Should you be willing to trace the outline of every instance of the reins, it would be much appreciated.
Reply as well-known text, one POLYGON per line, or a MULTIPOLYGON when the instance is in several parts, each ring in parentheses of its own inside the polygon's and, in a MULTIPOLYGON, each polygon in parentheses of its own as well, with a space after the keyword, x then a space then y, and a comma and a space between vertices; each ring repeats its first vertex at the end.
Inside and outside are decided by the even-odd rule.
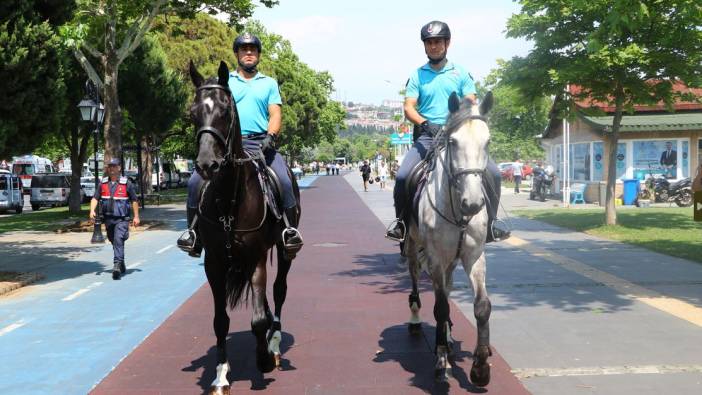
MULTIPOLYGON (((229 104, 228 108, 231 120, 228 127, 226 136, 218 129, 210 125, 206 125, 199 128, 196 135, 198 148, 203 134, 210 134, 225 148, 225 154, 220 164, 220 171, 230 164, 235 167, 235 175, 233 185, 237 186, 244 164, 258 160, 264 160, 263 153, 259 150, 239 158, 234 151, 232 132, 235 120, 234 104, 229 88, 219 84, 207 84, 199 87, 195 90, 217 89, 225 91, 229 99, 229 104)), ((234 195, 229 204, 229 210, 226 210, 224 201, 215 197, 215 205, 219 215, 216 222, 203 214, 202 209, 205 193, 211 182, 207 182, 201 192, 198 209, 198 216, 207 222, 213 225, 221 224, 225 234, 225 247, 227 256, 230 266, 233 261, 232 242, 242 244, 237 240, 236 233, 244 233, 256 231, 262 228, 269 212, 267 206, 264 202, 263 214, 257 226, 246 229, 238 229, 234 226, 236 222, 235 212, 238 207, 239 188, 235 189, 234 195)))
MULTIPOLYGON (((436 140, 441 141, 440 139, 443 135, 444 145, 436 144, 434 148, 434 160, 438 160, 442 165, 444 174, 448 180, 449 192, 449 202, 453 219, 449 218, 433 202, 429 193, 428 188, 424 188, 429 203, 433 210, 443 219, 447 222, 459 228, 460 232, 457 245, 456 254, 454 259, 460 256, 462 249, 462 241, 466 232, 472 216, 461 216, 457 219, 453 197, 453 190, 458 187, 459 177, 473 174, 484 177, 486 172, 486 168, 471 168, 454 170, 453 165, 450 146, 450 134, 443 130, 436 136, 436 140), (441 152, 444 148, 446 153, 446 158, 442 158, 441 152)), ((471 115, 463 119, 470 120, 479 120, 487 123, 487 118, 481 115, 471 115)))

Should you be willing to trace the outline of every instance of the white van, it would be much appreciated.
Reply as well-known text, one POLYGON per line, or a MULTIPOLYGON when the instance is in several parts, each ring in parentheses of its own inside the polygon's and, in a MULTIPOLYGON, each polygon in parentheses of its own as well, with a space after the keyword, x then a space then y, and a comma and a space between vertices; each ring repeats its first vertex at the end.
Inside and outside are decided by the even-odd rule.
POLYGON ((24 199, 22 193, 21 181, 17 176, 13 175, 8 171, 0 168, 0 212, 5 212, 13 209, 17 214, 22 213, 24 203, 24 199))
POLYGON ((12 174, 19 176, 22 182, 25 194, 28 194, 31 186, 31 181, 34 174, 45 173, 51 173, 55 172, 52 162, 48 159, 39 157, 34 155, 26 155, 18 157, 13 157, 11 169, 12 174))

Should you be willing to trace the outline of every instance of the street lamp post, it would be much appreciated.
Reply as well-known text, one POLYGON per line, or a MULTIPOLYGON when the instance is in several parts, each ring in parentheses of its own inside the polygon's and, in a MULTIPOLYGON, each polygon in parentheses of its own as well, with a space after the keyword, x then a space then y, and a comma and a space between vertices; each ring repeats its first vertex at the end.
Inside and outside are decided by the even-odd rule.
MULTIPOLYGON (((96 194, 100 193, 100 187, 98 175, 98 160, 97 156, 98 144, 99 130, 103 120, 104 114, 104 107, 99 98, 99 93, 92 81, 88 80, 86 83, 86 95, 78 105, 81 113, 81 117, 83 121, 94 123, 94 166, 95 188, 93 197, 100 201, 96 194)), ((94 225, 93 234, 91 238, 91 243, 104 243, 104 237, 101 231, 101 219, 99 214, 100 208, 98 205, 98 212, 95 218, 94 225)))

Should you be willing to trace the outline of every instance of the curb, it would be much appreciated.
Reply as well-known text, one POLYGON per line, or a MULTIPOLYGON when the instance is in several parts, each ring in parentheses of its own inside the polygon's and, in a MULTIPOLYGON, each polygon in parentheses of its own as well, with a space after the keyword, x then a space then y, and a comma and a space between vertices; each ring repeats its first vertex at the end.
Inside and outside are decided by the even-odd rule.
POLYGON ((16 279, 13 281, 6 281, 0 282, 0 297, 15 290, 44 278, 42 274, 34 272, 28 272, 26 273, 17 273, 16 279))

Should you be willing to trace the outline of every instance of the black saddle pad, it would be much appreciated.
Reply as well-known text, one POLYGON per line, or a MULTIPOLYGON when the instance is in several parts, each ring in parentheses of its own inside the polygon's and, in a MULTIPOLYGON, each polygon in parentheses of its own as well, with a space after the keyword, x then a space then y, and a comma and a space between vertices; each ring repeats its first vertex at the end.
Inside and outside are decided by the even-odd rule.
MULTIPOLYGON (((418 217, 418 205, 421 194, 426 184, 426 177, 428 172, 429 164, 426 160, 422 160, 411 171, 406 184, 406 195, 409 200, 409 205, 405 206, 411 208, 411 219, 416 221, 418 217)), ((406 219, 410 219, 409 215, 406 219)))
MULTIPOLYGON (((282 216, 282 201, 280 181, 272 168, 268 167, 262 159, 258 159, 253 161, 253 162, 257 169, 258 179, 262 189, 265 201, 274 216, 279 220, 282 216)), ((260 152, 245 150, 245 154, 249 157, 259 156, 260 152)))

